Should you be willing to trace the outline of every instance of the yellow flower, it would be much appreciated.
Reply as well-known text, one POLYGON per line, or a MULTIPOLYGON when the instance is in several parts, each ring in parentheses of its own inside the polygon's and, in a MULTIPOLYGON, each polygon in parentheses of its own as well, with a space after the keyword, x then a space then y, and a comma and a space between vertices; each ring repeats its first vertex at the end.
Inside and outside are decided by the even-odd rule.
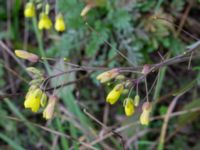
POLYGON ((127 98, 125 99, 125 103, 124 107, 126 116, 130 116, 134 114, 135 111, 133 99, 129 98, 127 98))
POLYGON ((137 107, 139 105, 140 97, 139 95, 136 95, 134 99, 134 105, 137 107))
POLYGON ((25 7, 24 14, 25 17, 30 18, 34 17, 36 13, 35 12, 35 7, 33 3, 32 2, 28 2, 25 7))
POLYGON ((59 32, 61 32, 65 30, 65 25, 64 20, 62 14, 58 14, 56 17, 55 26, 55 30, 59 32))
POLYGON ((43 114, 43 118, 45 118, 47 120, 51 119, 53 116, 56 103, 58 99, 58 97, 53 95, 52 94, 49 98, 48 104, 46 108, 44 109, 43 114))
POLYGON ((45 29, 47 30, 51 28, 52 26, 52 22, 47 14, 43 13, 40 14, 40 19, 38 23, 38 27, 40 30, 45 29))
POLYGON ((107 96, 106 101, 111 104, 112 104, 116 103, 120 96, 123 91, 124 87, 123 88, 123 84, 119 84, 115 86, 112 91, 111 90, 107 96))
POLYGON ((37 112, 39 110, 40 106, 40 100, 43 92, 42 91, 40 88, 36 88, 38 89, 29 90, 29 91, 26 96, 26 98, 24 104, 25 108, 30 108, 33 112, 37 112))
POLYGON ((148 125, 150 121, 150 116, 151 108, 151 104, 149 102, 145 102, 142 107, 143 112, 142 113, 140 117, 140 123, 143 125, 148 125))
POLYGON ((117 69, 114 69, 107 71, 100 74, 95 78, 100 81, 102 83, 104 83, 114 78, 119 74, 119 70, 117 69))

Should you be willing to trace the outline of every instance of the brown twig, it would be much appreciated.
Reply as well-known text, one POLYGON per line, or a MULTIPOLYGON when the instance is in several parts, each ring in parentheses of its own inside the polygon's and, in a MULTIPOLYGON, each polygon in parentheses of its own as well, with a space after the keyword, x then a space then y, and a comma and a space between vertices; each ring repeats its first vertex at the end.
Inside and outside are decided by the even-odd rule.
POLYGON ((181 95, 182 97, 182 94, 181 94, 177 96, 176 96, 171 103, 166 114, 164 118, 164 122, 162 126, 160 137, 159 141, 158 150, 162 150, 164 147, 165 137, 167 129, 168 124, 170 117, 171 114, 177 102, 181 95))
MULTIPOLYGON (((169 117, 172 118, 182 115, 189 113, 200 111, 200 107, 196 107, 198 108, 189 109, 189 110, 180 111, 172 113, 171 113, 169 117)), ((140 122, 138 121, 131 123, 127 125, 120 127, 114 130, 114 131, 118 133, 119 132, 121 132, 131 127, 132 126, 140 124, 140 122)), ((97 139, 91 142, 91 143, 89 144, 94 145, 108 138, 114 134, 111 132, 109 132, 105 134, 101 139, 97 139)), ((159 116, 151 117, 150 121, 151 119, 151 121, 163 119, 165 116, 166 115, 163 115, 159 116)))
MULTIPOLYGON (((147 75, 158 70, 163 67, 166 66, 173 65, 182 62, 187 61, 192 58, 189 56, 188 55, 194 52, 199 48, 200 48, 200 41, 197 41, 197 42, 188 47, 186 51, 184 53, 171 58, 167 59, 163 61, 163 60, 159 63, 151 65, 148 66, 150 66, 149 71, 147 75)), ((121 73, 122 72, 125 70, 130 72, 134 71, 138 71, 139 69, 141 72, 142 67, 120 67, 116 69, 119 69, 121 73)), ((92 70, 94 71, 103 69, 104 70, 108 70, 108 68, 89 67, 83 66, 85 67, 80 68, 80 70, 86 70, 84 71, 92 70)), ((66 86, 70 84, 76 83, 83 79, 78 80, 66 83, 53 88, 47 89, 45 90, 51 90, 55 88, 57 89, 63 86, 66 86)), ((136 79, 133 80, 135 84, 135 81, 140 82, 145 79, 145 77, 146 75, 143 75, 136 79)), ((47 78, 51 78, 58 76, 56 75, 51 76, 47 78)), ((199 58, 198 54, 196 57, 192 57, 195 58, 199 58)), ((66 74, 64 73, 60 73, 59 75, 62 74, 66 74)), ((79 70, 78 68, 77 72, 79 70)), ((68 73, 68 72, 69 71, 65 72, 68 73)))
POLYGON ((25 70, 25 73, 26 71, 28 75, 32 77, 32 76, 26 69, 26 67, 14 54, 1 40, 0 42, 0 48, 1 46, 2 50, 4 50, 17 62, 21 67, 21 68, 25 70))
POLYGON ((69 135, 65 134, 61 132, 56 131, 47 127, 40 125, 39 124, 28 121, 24 121, 18 118, 10 116, 0 116, 0 117, 9 119, 17 122, 26 123, 30 123, 34 126, 44 130, 45 131, 52 133, 55 135, 67 138, 68 139, 75 141, 80 144, 88 148, 93 150, 97 150, 97 148, 96 148, 91 145, 81 141, 69 135))
POLYGON ((123 149, 125 150, 125 141, 122 136, 118 133, 117 133, 113 130, 111 128, 111 130, 104 124, 97 119, 92 115, 85 109, 84 108, 84 113, 93 120, 100 125, 105 129, 110 130, 111 133, 112 131, 113 135, 114 135, 119 138, 120 138, 122 145, 123 149))

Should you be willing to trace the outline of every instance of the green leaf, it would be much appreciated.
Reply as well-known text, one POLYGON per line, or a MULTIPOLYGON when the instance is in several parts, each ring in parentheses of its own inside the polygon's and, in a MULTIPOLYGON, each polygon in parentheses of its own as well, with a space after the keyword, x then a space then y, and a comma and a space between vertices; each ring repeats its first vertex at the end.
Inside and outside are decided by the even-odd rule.
POLYGON ((88 41, 88 43, 86 47, 86 52, 87 56, 91 57, 94 56, 99 49, 102 44, 107 40, 108 40, 109 35, 109 31, 108 27, 103 24, 102 22, 98 21, 96 21, 95 26, 95 30, 96 32, 92 32, 90 37, 88 41), (96 31, 97 32, 99 33, 97 35, 96 31))
POLYGON ((113 26, 119 30, 129 28, 131 27, 130 20, 131 22, 131 16, 128 12, 128 11, 124 9, 120 9, 120 8, 116 10, 112 12, 111 11, 109 15, 108 13, 108 16, 109 20, 112 20, 113 26))

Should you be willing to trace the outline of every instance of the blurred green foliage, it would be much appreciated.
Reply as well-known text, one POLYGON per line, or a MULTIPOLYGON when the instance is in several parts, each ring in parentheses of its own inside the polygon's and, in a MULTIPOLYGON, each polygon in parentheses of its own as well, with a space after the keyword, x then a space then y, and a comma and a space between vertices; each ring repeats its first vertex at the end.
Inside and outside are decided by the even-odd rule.
MULTIPOLYGON (((80 13, 87 3, 77 0, 58 0, 55 2, 50 0, 51 8, 50 18, 54 18, 54 8, 63 14, 67 28, 67 31, 63 33, 57 33, 53 30, 47 32, 43 32, 42 40, 47 57, 60 58, 66 57, 68 61, 81 65, 94 66, 109 66, 109 67, 138 65, 155 63, 161 60, 157 53, 158 51, 165 55, 174 56, 183 52, 188 44, 194 41, 191 37, 184 41, 181 34, 177 35, 177 25, 180 20, 178 14, 183 14, 188 4, 186 0, 175 0, 171 1, 157 0, 137 0, 133 1, 125 0, 111 0, 103 1, 95 0, 101 4, 91 9, 85 18, 80 17, 80 13), (121 57, 117 51, 123 53, 133 63, 131 64, 121 57), (111 46, 105 43, 109 42, 111 46)), ((75 149, 79 149, 80 143, 73 139, 80 139, 89 143, 97 138, 102 127, 89 118, 83 111, 83 105, 102 122, 103 114, 106 108, 104 99, 106 92, 110 90, 113 86, 112 84, 106 88, 101 86, 94 77, 100 72, 95 72, 82 83, 72 86, 63 87, 59 94, 60 98, 59 107, 63 107, 68 111, 57 110, 57 116, 47 124, 41 116, 41 111, 37 114, 32 114, 23 108, 24 96, 18 96, 2 101, 0 107, 0 149, 14 149, 18 150, 27 149, 51 149, 53 144, 54 149, 68 149, 72 146, 75 149), (13 116, 19 118, 21 121, 6 117, 13 116), (67 139, 64 135, 66 134, 74 137, 67 139), (49 132, 39 126, 50 128, 49 132), (63 134, 61 135, 55 134, 55 131, 63 134), (55 140, 58 144, 54 145, 55 140)), ((35 31, 31 20, 25 20, 23 17, 24 4, 28 1, 16 0, 14 1, 0 1, 0 40, 9 41, 12 49, 22 49, 25 47, 30 51, 39 54, 38 45, 35 35, 35 31), (23 35, 28 31, 29 36, 27 44, 23 35)), ((185 85, 182 83, 188 81, 183 78, 183 74, 191 80, 196 77, 200 86, 200 71, 199 67, 194 68, 198 76, 193 75, 192 73, 188 75, 176 65, 177 70, 173 76, 173 69, 168 72, 167 67, 158 77, 157 90, 150 93, 150 96, 154 95, 155 99, 170 92, 177 91, 177 86, 179 86, 178 91, 184 90, 185 85)), ((137 142, 139 149, 144 150, 148 149, 150 145, 154 145, 159 134, 163 122, 159 120, 152 123, 147 133, 142 136, 137 142)), ((137 121, 140 110, 134 116, 123 121, 119 120, 125 115, 122 112, 122 101, 113 108, 110 108, 107 124, 111 126, 116 124, 117 126, 124 125, 137 121)), ((190 113, 179 117, 178 120, 174 119, 170 122, 169 133, 173 133, 173 129, 176 129, 176 125, 183 127, 198 120, 198 113, 190 113)), ((191 147, 187 135, 181 132, 181 134, 177 134, 173 141, 169 141, 167 145, 168 149, 186 148, 191 147)), ((191 102, 183 101, 177 110, 185 110, 200 106, 199 100, 191 100, 199 96, 199 87, 188 87, 194 89, 187 98, 191 102)), ((94 145, 97 149, 106 149, 106 145, 116 149, 122 149, 122 145, 117 138, 113 137, 94 145)), ((0 86, 2 91, 0 93, 12 91, 4 89, 10 85, 7 76, 8 71, 0 64, 0 86)), ((74 80, 85 74, 83 73, 72 73, 56 80, 52 81, 51 85, 55 86, 61 83, 74 80)), ((127 140, 139 132, 147 129, 137 125, 132 127, 126 131, 122 132, 123 137, 127 140)), ((154 113, 157 115, 164 115, 167 111, 171 96, 166 103, 156 105, 154 113)), ((58 62, 54 65, 51 74, 59 73, 58 67, 61 70, 70 69, 63 65, 63 62, 58 62)), ((16 88, 16 92, 26 93, 27 89, 27 83, 19 83, 16 88)), ((21 76, 27 78, 12 59, 10 62, 12 68, 21 76)), ((199 130, 200 126, 196 125, 193 129, 199 130)), ((198 142, 193 144, 195 148, 199 146, 198 142)), ((144 96, 143 86, 141 89, 141 95, 144 96)), ((43 64, 39 64, 38 67, 44 69, 43 64)), ((131 94, 135 96, 135 91, 131 94)), ((195 63, 199 66, 199 62, 195 63)))

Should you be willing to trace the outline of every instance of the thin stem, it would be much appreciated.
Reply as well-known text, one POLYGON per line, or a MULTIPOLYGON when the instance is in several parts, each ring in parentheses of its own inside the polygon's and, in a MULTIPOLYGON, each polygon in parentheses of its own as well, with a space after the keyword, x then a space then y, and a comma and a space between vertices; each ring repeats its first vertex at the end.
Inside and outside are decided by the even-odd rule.
POLYGON ((136 94, 139 95, 138 92, 139 87, 139 83, 137 81, 136 84, 136 94))
POLYGON ((147 102, 149 102, 148 91, 147 79, 145 75, 145 86, 146 92, 147 102))
MULTIPOLYGON (((43 44, 41 32, 38 30, 36 17, 34 17, 32 21, 35 33, 39 48, 40 54, 42 57, 46 57, 44 49, 44 45, 43 44)), ((44 62, 45 68, 46 68, 48 73, 52 72, 51 71, 51 70, 47 61, 45 59, 44 62)))
POLYGON ((129 98, 131 94, 134 87, 134 85, 133 85, 130 90, 128 95, 128 99, 129 98))

